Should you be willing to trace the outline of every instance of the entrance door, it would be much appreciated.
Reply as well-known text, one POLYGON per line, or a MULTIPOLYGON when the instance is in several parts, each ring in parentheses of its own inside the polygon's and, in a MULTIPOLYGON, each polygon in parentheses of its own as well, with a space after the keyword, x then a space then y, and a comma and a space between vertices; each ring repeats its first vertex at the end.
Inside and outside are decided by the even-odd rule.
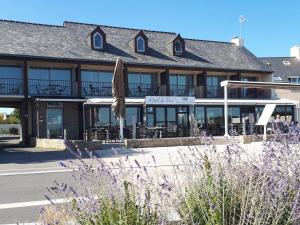
POLYGON ((62 117, 63 119, 63 113, 62 109, 52 108, 51 109, 47 109, 47 138, 56 139, 62 139, 63 137, 63 122, 62 117))
POLYGON ((189 127, 188 116, 188 107, 184 106, 182 107, 178 107, 177 116, 178 132, 178 136, 188 136, 189 127))

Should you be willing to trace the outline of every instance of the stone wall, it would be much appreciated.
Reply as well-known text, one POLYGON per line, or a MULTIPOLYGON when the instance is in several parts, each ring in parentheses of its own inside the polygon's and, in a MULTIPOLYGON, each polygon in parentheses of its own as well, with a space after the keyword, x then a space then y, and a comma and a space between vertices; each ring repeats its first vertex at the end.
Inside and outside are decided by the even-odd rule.
POLYGON ((126 139, 125 142, 125 146, 128 148, 134 148, 153 147, 160 147, 179 146, 197 145, 201 144, 201 142, 199 138, 193 137, 184 137, 180 138, 179 137, 175 138, 163 138, 143 139, 126 139))
POLYGON ((53 139, 51 139, 50 139, 31 138, 31 142, 30 144, 32 147, 48 149, 54 149, 63 150, 67 149, 67 147, 73 150, 79 149, 82 150, 86 149, 89 150, 99 150, 101 149, 102 141, 93 141, 73 140, 53 139))
MULTIPOLYGON (((240 143, 243 144, 248 144, 252 142, 259 142, 263 141, 263 135, 242 135, 240 136, 239 137, 240 143)), ((268 134, 267 136, 267 140, 270 140, 271 136, 271 135, 268 134)))

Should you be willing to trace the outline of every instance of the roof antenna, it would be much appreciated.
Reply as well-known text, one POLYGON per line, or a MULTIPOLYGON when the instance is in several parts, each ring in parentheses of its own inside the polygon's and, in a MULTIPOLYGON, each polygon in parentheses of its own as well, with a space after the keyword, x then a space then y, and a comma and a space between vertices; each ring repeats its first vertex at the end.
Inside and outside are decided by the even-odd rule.
POLYGON ((242 25, 247 21, 244 15, 240 15, 239 19, 240 27, 240 38, 242 38, 242 25))

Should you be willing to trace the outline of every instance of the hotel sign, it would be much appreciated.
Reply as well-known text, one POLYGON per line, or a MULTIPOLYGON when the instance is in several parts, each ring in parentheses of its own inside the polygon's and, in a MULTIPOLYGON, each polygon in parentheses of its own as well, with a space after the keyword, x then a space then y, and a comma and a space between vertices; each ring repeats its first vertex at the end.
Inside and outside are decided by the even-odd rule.
POLYGON ((145 99, 145 104, 148 105, 194 105, 195 101, 195 97, 189 97, 171 96, 146 96, 145 99))

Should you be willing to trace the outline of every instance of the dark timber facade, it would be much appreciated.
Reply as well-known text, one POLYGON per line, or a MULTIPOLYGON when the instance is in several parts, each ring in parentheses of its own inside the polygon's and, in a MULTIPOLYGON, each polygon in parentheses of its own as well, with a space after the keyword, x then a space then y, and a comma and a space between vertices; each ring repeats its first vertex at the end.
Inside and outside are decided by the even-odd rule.
MULTIPOLYGON (((94 132, 109 130, 109 139, 117 138, 118 123, 111 112, 110 106, 113 100, 111 94, 111 80, 115 62, 118 57, 122 58, 125 64, 126 114, 125 126, 127 139, 132 137, 132 120, 136 121, 137 127, 165 127, 162 136, 189 136, 189 117, 193 112, 196 122, 214 135, 222 135, 224 130, 223 115, 223 91, 219 84, 223 80, 271 81, 273 72, 244 47, 230 42, 221 42, 186 39, 175 33, 143 30, 67 22, 62 26, 35 24, 2 20, 0 25, 0 101, 2 106, 19 105, 22 113, 22 131, 24 143, 28 144, 31 137, 44 138, 62 138, 73 139, 94 138, 94 132), (171 97, 162 99, 166 104, 147 103, 146 96, 171 97), (167 103, 175 97, 179 104, 167 103), (187 101, 193 100, 193 104, 186 104, 185 97, 187 101)), ((230 91, 229 96, 235 100, 229 103, 230 123, 234 127, 241 123, 241 118, 250 114, 257 120, 265 103, 272 101, 271 91, 265 90, 240 89, 230 91)), ((283 104, 284 112, 293 118, 293 107, 283 104)), ((137 136, 143 137, 149 135, 141 131, 137 136)))

